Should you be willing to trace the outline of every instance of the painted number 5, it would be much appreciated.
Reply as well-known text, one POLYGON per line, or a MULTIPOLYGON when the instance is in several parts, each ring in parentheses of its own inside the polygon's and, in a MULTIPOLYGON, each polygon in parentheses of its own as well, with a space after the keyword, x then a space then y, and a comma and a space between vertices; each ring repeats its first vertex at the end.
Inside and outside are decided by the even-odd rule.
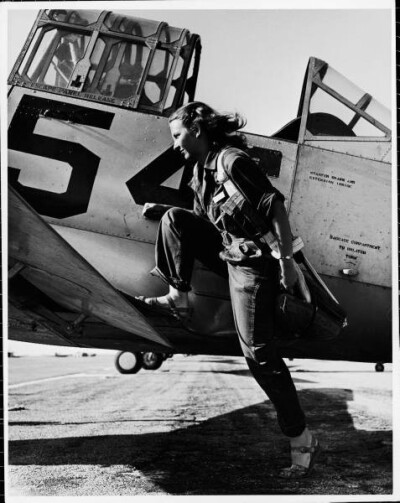
POLYGON ((25 95, 21 100, 9 127, 9 149, 63 162, 68 163, 72 167, 67 189, 64 193, 56 193, 27 186, 19 182, 20 169, 9 166, 9 182, 28 202, 41 215, 61 219, 84 213, 87 211, 100 160, 98 156, 80 144, 66 140, 52 138, 34 133, 35 127, 40 117, 44 115, 48 118, 71 121, 72 123, 86 125, 106 129, 110 129, 114 114, 112 113, 38 97, 25 95))

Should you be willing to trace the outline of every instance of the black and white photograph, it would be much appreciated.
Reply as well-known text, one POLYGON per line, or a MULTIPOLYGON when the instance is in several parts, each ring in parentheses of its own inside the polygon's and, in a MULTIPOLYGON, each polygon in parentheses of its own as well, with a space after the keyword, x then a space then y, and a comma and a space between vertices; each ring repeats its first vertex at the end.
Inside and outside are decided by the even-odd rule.
POLYGON ((1 165, 5 502, 10 503, 52 501, 201 501, 233 501, 332 502, 400 501, 399 423, 399 361, 395 56, 395 3, 390 1, 194 1, 148 1, 114 2, 5 2, 1 4, 1 165))

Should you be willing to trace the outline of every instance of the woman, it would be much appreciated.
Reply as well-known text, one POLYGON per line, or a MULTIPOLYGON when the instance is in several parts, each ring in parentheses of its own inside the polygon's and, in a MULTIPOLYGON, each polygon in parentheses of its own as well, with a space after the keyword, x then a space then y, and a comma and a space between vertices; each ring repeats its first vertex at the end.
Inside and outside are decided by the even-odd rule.
MULTIPOLYGON (((293 259, 292 236, 282 194, 274 188, 252 159, 244 152, 246 145, 244 136, 237 132, 246 124, 238 114, 222 115, 200 101, 183 105, 170 117, 169 123, 175 149, 187 160, 195 163, 191 186, 194 192, 194 211, 172 208, 165 213, 160 223, 156 247, 156 273, 169 284, 169 294, 154 298, 139 297, 140 302, 158 309, 170 311, 182 319, 188 318, 191 308, 188 297, 194 260, 198 259, 212 270, 222 275, 226 274, 227 263, 231 297, 236 328, 245 359, 253 376, 275 406, 281 431, 290 439, 292 465, 279 473, 284 478, 301 478, 310 474, 320 448, 316 437, 308 430, 290 373, 274 346, 274 305, 280 282, 287 289, 292 288, 298 279, 293 259), (261 216, 266 230, 272 231, 277 238, 280 255, 279 260, 260 250, 253 239, 254 229, 249 215, 252 211, 261 216), (236 198, 234 193, 245 195, 244 201, 236 198)), ((149 216, 163 209, 160 205, 145 204, 144 215, 149 216)))

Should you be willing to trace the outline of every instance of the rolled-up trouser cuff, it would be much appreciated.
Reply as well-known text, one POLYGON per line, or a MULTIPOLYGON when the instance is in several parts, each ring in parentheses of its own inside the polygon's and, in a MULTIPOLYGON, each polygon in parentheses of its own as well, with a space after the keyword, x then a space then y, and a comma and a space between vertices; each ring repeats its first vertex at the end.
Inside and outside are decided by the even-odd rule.
POLYGON ((191 286, 185 281, 170 277, 165 276, 160 269, 156 266, 150 272, 151 275, 160 277, 164 282, 176 289, 182 292, 187 292, 191 290, 191 286))

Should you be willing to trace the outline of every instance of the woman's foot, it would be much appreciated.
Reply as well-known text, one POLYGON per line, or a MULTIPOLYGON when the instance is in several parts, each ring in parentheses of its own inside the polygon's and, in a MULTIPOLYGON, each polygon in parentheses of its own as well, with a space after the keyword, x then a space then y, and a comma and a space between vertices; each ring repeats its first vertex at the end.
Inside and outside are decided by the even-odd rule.
POLYGON ((187 292, 181 292, 181 295, 175 295, 170 292, 167 295, 159 297, 143 297, 145 303, 152 306, 156 306, 162 308, 168 308, 173 304, 175 308, 181 309, 185 309, 189 307, 189 300, 187 292))
POLYGON ((292 464, 290 467, 282 469, 279 475, 282 478, 291 479, 295 479, 307 477, 310 475, 314 467, 316 461, 321 451, 321 447, 317 438, 307 429, 298 437, 292 438, 290 442, 291 446, 291 458, 292 464))
POLYGON ((189 300, 187 292, 182 292, 176 291, 172 292, 170 291, 167 295, 159 297, 146 297, 140 296, 135 298, 137 301, 155 311, 157 311, 163 314, 167 313, 170 314, 181 321, 188 321, 192 313, 192 309, 189 305, 189 300))

